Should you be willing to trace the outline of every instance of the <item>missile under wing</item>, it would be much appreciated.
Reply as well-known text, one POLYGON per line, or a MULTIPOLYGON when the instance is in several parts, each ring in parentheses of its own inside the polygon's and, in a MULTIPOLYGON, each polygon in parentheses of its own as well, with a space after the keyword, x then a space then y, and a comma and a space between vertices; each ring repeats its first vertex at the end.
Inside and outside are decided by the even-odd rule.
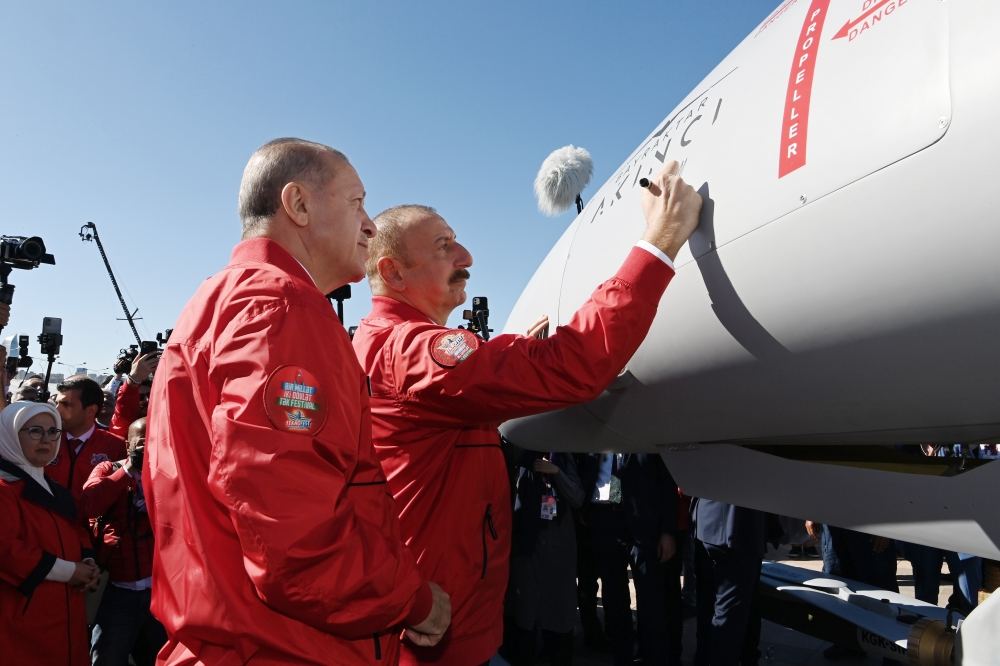
POLYGON ((781 4, 654 129, 586 205, 532 277, 506 324, 506 331, 523 332, 542 313, 565 323, 601 280, 612 274, 642 230, 638 181, 672 158, 683 164, 683 175, 705 198, 700 228, 676 260, 677 275, 665 294, 650 333, 615 384, 591 404, 505 423, 504 435, 522 446, 544 450, 659 450, 689 493, 1000 558, 1000 518, 992 500, 1000 465, 961 465, 920 459, 879 444, 988 441, 1000 435, 1000 223, 997 159, 1000 137, 995 118, 1000 102, 999 4, 989 0, 789 0, 781 4))

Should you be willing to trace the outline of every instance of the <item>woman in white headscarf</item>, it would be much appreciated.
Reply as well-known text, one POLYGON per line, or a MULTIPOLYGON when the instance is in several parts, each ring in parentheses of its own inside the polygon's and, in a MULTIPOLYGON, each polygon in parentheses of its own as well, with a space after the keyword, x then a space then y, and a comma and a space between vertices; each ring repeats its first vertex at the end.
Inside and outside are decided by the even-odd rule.
POLYGON ((55 408, 46 403, 16 402, 0 411, 0 570, 0 642, 3 662, 11 664, 89 664, 89 648, 83 591, 97 584, 98 569, 90 558, 90 537, 80 525, 73 501, 68 491, 45 477, 43 468, 59 453, 61 420, 55 408))

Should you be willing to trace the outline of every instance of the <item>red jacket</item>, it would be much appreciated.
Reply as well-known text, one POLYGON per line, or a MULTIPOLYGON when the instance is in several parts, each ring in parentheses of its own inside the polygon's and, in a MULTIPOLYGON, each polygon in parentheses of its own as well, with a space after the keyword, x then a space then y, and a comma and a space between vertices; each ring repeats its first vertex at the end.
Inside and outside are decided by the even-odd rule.
POLYGON ((152 389, 143 485, 155 538, 152 609, 170 636, 158 659, 167 664, 395 664, 401 625, 419 623, 430 613, 432 597, 400 535, 392 500, 370 441, 370 416, 365 379, 334 310, 298 262, 270 239, 254 239, 238 244, 226 269, 204 282, 182 314, 160 359, 152 389))
MULTIPOLYGON (((69 490, 75 502, 79 504, 83 487, 94 468, 101 462, 120 460, 126 456, 126 445, 123 439, 97 427, 77 454, 68 443, 70 438, 64 430, 58 455, 45 469, 46 476, 69 490)), ((81 514, 82 524, 87 525, 86 517, 81 514)))
POLYGON ((125 379, 119 388, 116 396, 115 409, 107 431, 126 440, 129 426, 138 418, 139 406, 139 386, 125 379))
POLYGON ((99 527, 97 535, 98 562, 110 572, 110 580, 116 582, 133 582, 152 576, 153 536, 140 485, 118 462, 105 461, 95 467, 83 489, 80 502, 80 510, 86 517, 95 521, 99 527))
POLYGON ((90 663, 89 646, 84 593, 70 588, 66 583, 45 580, 57 557, 72 562, 78 562, 86 556, 91 556, 89 535, 81 527, 69 492, 50 482, 51 495, 32 480, 11 480, 24 472, 0 460, 0 469, 5 473, 0 481, 0 617, 0 658, 4 664, 44 664, 48 666, 82 666, 90 663))
POLYGON ((373 441, 399 510, 401 529, 426 579, 439 583, 451 596, 453 615, 451 627, 439 645, 429 650, 404 644, 401 663, 480 664, 493 656, 502 639, 502 608, 508 573, 511 519, 509 487, 497 429, 501 421, 593 399, 615 378, 643 339, 673 271, 647 251, 634 248, 616 276, 601 285, 567 325, 545 341, 517 335, 502 335, 482 343, 468 332, 440 327, 414 308, 390 298, 374 297, 372 313, 362 321, 354 338, 355 349, 372 385, 373 441))

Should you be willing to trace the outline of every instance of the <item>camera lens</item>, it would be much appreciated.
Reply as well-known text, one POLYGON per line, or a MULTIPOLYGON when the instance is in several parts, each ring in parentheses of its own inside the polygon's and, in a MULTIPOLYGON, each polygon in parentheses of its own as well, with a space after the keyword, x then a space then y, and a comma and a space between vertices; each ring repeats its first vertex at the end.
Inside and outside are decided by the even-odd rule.
POLYGON ((26 259, 33 261, 40 259, 45 253, 45 245, 39 237, 30 237, 25 239, 18 245, 18 253, 26 259))

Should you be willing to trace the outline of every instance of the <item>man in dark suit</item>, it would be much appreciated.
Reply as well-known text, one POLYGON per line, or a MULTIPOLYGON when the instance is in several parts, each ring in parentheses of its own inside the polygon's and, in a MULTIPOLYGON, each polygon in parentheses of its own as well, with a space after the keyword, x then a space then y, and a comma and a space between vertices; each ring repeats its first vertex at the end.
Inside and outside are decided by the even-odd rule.
POLYGON ((585 468, 584 486, 590 499, 586 509, 598 572, 602 582, 602 597, 607 631, 611 640, 616 666, 631 665, 633 656, 633 630, 626 568, 631 566, 637 599, 639 653, 645 664, 680 664, 681 613, 679 584, 671 587, 675 592, 667 603, 667 577, 679 578, 679 559, 677 555, 677 492, 676 485, 660 457, 654 454, 603 454, 596 457, 597 464, 585 468))
POLYGON ((765 550, 766 530, 765 514, 754 510, 697 497, 691 507, 694 525, 697 596, 697 647, 695 661, 696 666, 753 666, 758 663, 759 651, 760 618, 756 589, 759 582, 762 557, 765 550))

